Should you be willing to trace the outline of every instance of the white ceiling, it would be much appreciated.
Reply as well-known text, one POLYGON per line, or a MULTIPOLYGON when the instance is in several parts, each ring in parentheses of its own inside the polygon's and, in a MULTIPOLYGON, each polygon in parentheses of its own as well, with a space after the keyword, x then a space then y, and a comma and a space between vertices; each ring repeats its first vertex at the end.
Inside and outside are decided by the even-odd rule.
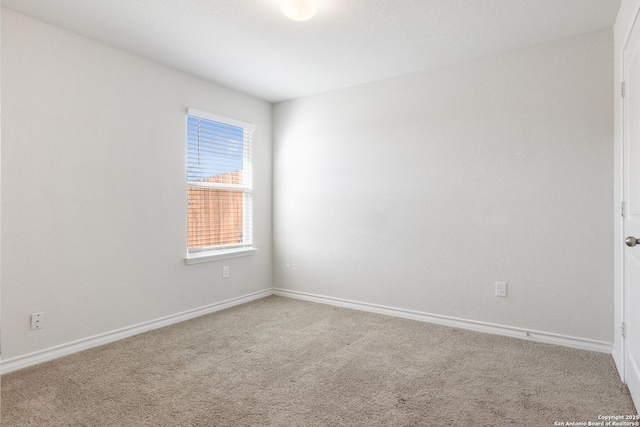
POLYGON ((518 48, 612 27, 621 0, 320 0, 318 14, 310 21, 298 22, 289 20, 279 11, 279 0, 1 0, 3 7, 70 30, 118 48, 272 102, 281 101, 437 67, 518 48))

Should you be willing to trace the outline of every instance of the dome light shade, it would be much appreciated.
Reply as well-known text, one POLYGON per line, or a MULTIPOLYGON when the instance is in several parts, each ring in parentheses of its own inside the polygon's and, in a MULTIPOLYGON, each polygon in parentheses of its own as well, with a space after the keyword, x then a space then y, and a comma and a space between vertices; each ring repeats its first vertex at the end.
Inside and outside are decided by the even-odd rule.
POLYGON ((307 20, 314 16, 317 10, 317 5, 316 0, 281 0, 281 11, 289 18, 293 20, 300 21, 307 20))

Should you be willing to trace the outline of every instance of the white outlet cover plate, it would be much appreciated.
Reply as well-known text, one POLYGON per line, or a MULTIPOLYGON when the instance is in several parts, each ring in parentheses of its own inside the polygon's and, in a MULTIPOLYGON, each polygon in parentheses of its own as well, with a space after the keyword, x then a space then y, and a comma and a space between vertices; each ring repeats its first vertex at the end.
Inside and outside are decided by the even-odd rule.
POLYGON ((37 313, 32 313, 31 318, 31 330, 42 329, 44 326, 44 312, 39 312, 37 313))
POLYGON ((496 282, 495 285, 495 292, 496 296, 501 297, 506 297, 507 295, 507 283, 505 282, 496 282))

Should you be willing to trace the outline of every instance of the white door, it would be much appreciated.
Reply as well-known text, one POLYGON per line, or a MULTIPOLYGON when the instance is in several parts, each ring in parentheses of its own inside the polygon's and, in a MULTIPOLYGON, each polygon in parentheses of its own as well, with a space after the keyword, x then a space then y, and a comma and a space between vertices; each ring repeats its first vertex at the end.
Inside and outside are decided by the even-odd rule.
POLYGON ((635 24, 623 53, 624 81, 624 103, 623 107, 624 115, 624 196, 625 206, 624 233, 626 237, 624 248, 624 265, 625 343, 624 347, 625 359, 624 373, 626 382, 632 395, 636 407, 640 409, 640 24, 635 24))

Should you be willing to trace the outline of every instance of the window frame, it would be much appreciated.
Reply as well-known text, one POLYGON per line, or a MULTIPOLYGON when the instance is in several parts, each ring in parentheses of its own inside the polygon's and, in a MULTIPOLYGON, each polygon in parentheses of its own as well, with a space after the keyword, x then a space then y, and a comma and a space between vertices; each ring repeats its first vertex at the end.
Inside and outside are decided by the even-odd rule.
MULTIPOLYGON (((185 140, 187 152, 187 157, 185 162, 186 170, 186 187, 187 193, 190 188, 204 188, 226 190, 238 190, 243 192, 243 222, 242 227, 243 239, 249 236, 247 243, 227 244, 189 248, 187 243, 187 250, 185 261, 188 265, 224 259, 253 255, 257 249, 253 243, 253 185, 252 172, 253 166, 252 151, 253 145, 252 136, 256 127, 252 124, 194 108, 187 108, 185 131, 185 140), (196 118, 241 128, 243 129, 243 140, 245 145, 243 149, 243 169, 242 184, 236 184, 195 181, 189 181, 189 159, 188 155, 189 145, 189 137, 188 130, 190 117, 196 118)), ((188 232, 189 220, 187 217, 187 241, 188 243, 188 232)), ((189 208, 187 199, 187 214, 189 208)))

